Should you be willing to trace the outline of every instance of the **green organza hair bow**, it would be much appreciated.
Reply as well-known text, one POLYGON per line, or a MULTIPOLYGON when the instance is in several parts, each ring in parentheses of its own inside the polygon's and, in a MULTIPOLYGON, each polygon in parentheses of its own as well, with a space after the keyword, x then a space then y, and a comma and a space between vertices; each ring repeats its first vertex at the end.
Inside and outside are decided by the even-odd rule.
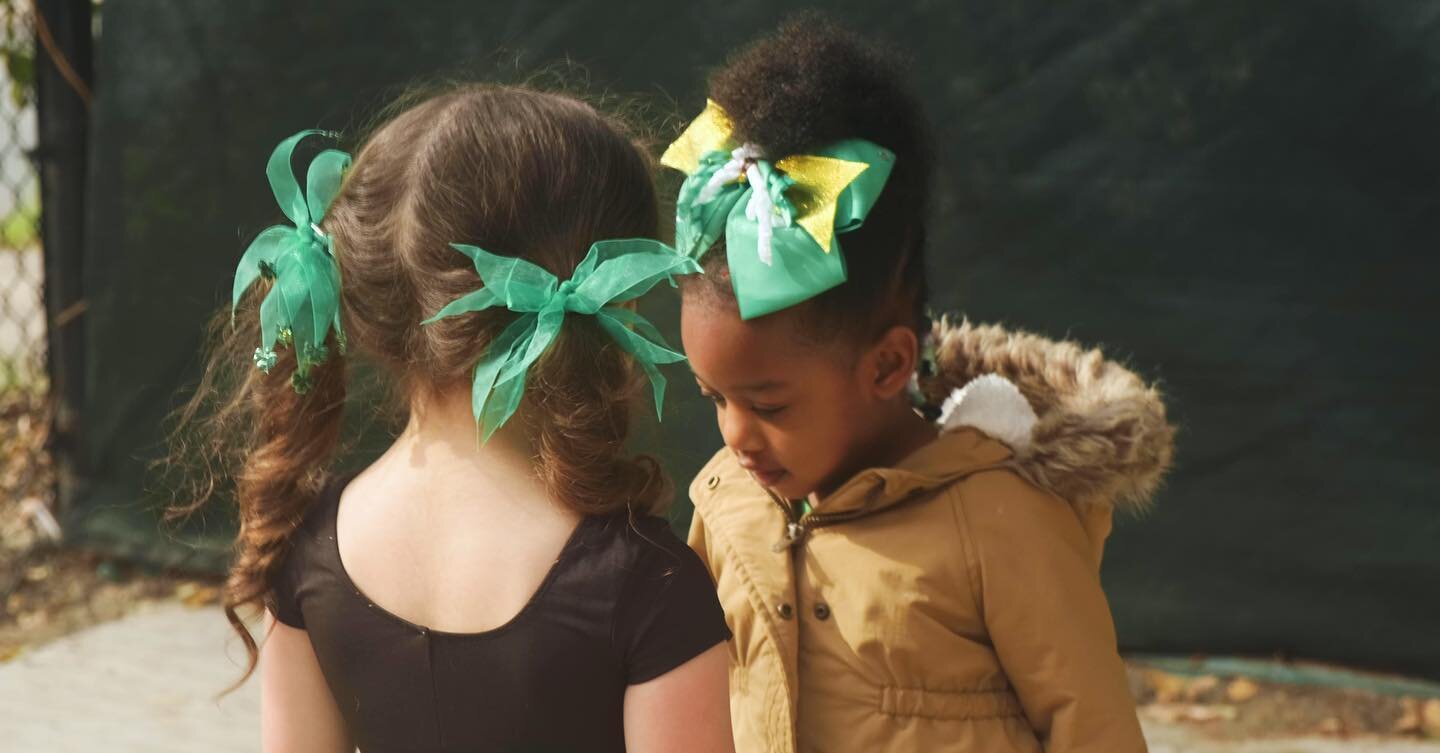
POLYGON ((677 197, 676 244, 681 253, 698 259, 724 234, 727 245, 727 261, 741 317, 748 320, 792 306, 846 281, 846 267, 836 236, 859 228, 888 180, 895 156, 890 151, 864 139, 845 139, 814 149, 814 153, 769 159, 753 144, 735 144, 733 123, 713 100, 664 153, 662 163, 688 174, 677 197))
POLYGON ((684 355, 669 348, 656 328, 638 313, 618 305, 640 297, 660 281, 699 271, 698 264, 657 240, 645 239, 596 241, 569 280, 561 282, 549 272, 523 259, 495 255, 474 246, 452 243, 452 247, 471 258, 484 286, 449 303, 422 324, 497 306, 522 314, 486 347, 473 371, 472 411, 485 441, 515 413, 522 397, 529 368, 554 343, 567 313, 593 316, 619 347, 633 356, 650 379, 658 415, 662 406, 666 382, 656 364, 682 362, 684 355))
POLYGON ((290 162, 298 142, 312 135, 335 136, 327 132, 307 129, 280 142, 268 161, 266 171, 275 199, 294 226, 276 225, 261 232, 246 250, 237 267, 232 294, 232 318, 242 296, 259 277, 275 280, 260 306, 262 342, 254 355, 255 365, 267 374, 277 361, 276 345, 294 347, 298 364, 291 383, 296 392, 304 393, 310 386, 310 369, 327 358, 326 339, 331 328, 335 329, 338 344, 343 350, 344 338, 339 319, 340 275, 331 240, 318 226, 340 187, 343 175, 352 160, 348 154, 332 149, 321 152, 310 162, 303 194, 290 162))

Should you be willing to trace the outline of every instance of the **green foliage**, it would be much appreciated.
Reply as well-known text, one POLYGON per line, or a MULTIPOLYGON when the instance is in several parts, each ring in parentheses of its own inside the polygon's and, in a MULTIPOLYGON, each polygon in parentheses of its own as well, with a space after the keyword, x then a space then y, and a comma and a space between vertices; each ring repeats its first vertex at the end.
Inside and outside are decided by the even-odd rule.
POLYGON ((3 20, 3 35, 0 39, 0 59, 3 63, 7 79, 9 95, 16 108, 22 108, 33 102, 35 94, 35 41, 30 16, 30 4, 21 0, 0 0, 0 16, 3 20))
POLYGON ((13 210, 9 215, 0 220, 0 249, 26 250, 38 245, 39 209, 38 204, 28 201, 13 210))

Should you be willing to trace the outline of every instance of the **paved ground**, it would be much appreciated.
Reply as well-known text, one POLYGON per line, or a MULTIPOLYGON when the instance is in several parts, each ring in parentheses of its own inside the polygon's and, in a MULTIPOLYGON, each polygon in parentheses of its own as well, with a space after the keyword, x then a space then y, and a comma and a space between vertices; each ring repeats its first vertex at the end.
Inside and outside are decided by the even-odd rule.
POLYGON ((1160 725, 1147 722, 1144 726, 1151 753, 1435 753, 1440 750, 1440 743, 1402 740, 1371 740, 1363 739, 1343 740, 1319 738, 1298 738, 1250 741, 1216 741, 1204 739, 1193 727, 1160 725))
POLYGON ((253 681, 234 693, 216 701, 216 695, 238 675, 243 649, 216 608, 190 609, 173 602, 143 608, 121 620, 103 624, 24 653, 0 666, 0 752, 9 753, 164 753, 186 751, 253 753, 259 749, 258 718, 258 684, 253 681))
MULTIPOLYGON (((253 680, 236 693, 217 700, 215 695, 237 676, 243 651, 216 608, 191 609, 173 601, 146 605, 123 619, 76 633, 0 663, 0 753, 172 753, 200 751, 222 753, 258 751, 258 685, 253 680)), ((1146 734, 1155 753, 1440 753, 1440 742, 1298 739, 1222 743, 1206 740, 1191 726, 1146 723, 1146 734)))

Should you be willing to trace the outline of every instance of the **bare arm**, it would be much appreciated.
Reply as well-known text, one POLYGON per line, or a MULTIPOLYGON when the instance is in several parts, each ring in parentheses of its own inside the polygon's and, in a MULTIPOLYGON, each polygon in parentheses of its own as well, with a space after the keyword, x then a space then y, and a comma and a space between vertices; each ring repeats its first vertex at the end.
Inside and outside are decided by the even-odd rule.
POLYGON ((626 748, 632 753, 734 753, 730 716, 728 684, 728 653, 726 644, 720 643, 673 670, 650 681, 628 687, 624 702, 624 721, 626 748))
POLYGON ((348 735, 341 715, 322 673, 307 632, 279 622, 267 612, 265 616, 266 638, 260 656, 261 690, 261 732, 263 753, 352 753, 355 748, 348 735))

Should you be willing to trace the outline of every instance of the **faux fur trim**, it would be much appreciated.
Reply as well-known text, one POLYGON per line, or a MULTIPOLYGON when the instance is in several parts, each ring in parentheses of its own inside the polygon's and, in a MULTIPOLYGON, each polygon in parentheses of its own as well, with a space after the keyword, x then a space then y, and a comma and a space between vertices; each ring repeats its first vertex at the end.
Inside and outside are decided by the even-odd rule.
MULTIPOLYGON (((1037 416, 1026 447, 1012 444, 1018 470, 1036 483, 1074 504, 1104 504, 1139 512, 1147 507, 1172 462, 1175 429, 1167 422, 1165 406, 1157 389, 1118 364, 1106 360, 1098 350, 1084 350, 1074 343, 1051 341, 1029 333, 942 319, 933 326, 936 373, 918 379, 921 392, 935 405, 979 377, 993 374, 1012 382, 1037 416)), ((1008 440, 978 424, 970 424, 1002 441, 1008 440)))

